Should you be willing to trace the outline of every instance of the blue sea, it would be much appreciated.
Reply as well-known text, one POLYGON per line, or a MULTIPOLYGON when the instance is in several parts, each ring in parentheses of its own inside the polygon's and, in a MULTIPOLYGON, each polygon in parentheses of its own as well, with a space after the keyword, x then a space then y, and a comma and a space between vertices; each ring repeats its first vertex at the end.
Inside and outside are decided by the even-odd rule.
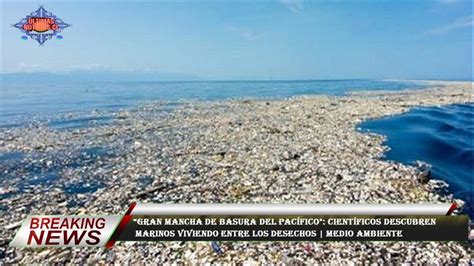
POLYGON ((391 149, 386 154, 386 159, 401 162, 407 164, 413 164, 417 159, 428 163, 432 166, 431 171, 434 178, 446 181, 450 186, 450 192, 454 193, 455 197, 465 200, 470 216, 474 218, 474 211, 472 207, 474 202, 474 104, 466 104, 460 105, 456 104, 442 107, 423 107, 415 108, 407 113, 366 122, 361 125, 362 130, 387 135, 387 144, 391 149))
MULTIPOLYGON (((425 88, 429 84, 422 82, 375 80, 302 80, 300 81, 203 81, 181 82, 57 82, 2 82, 0 112, 0 128, 17 127, 33 122, 43 122, 56 129, 65 129, 96 125, 110 122, 112 117, 99 112, 113 111, 136 106, 141 103, 153 100, 161 100, 166 102, 164 112, 183 101, 192 100, 204 101, 252 98, 276 99, 287 98, 294 96, 322 94, 337 96, 353 91, 370 90, 390 90, 419 89, 425 88)), ((438 108, 417 108, 406 114, 370 121, 361 125, 363 129, 389 136, 387 144, 392 149, 386 154, 386 159, 410 164, 417 160, 425 161, 433 166, 433 175, 448 182, 456 196, 466 200, 471 205, 473 201, 473 114, 473 105, 454 105, 438 108)), ((0 155, 0 163, 11 156, 0 155)))
POLYGON ((171 107, 184 100, 215 100, 253 98, 263 98, 274 99, 287 98, 292 96, 321 94, 336 95, 341 95, 350 91, 369 90, 389 90, 418 89, 427 86, 422 82, 412 82, 369 80, 303 80, 299 81, 207 81, 171 82, 51 82, 46 81, 36 82, 2 82, 0 113, 0 126, 13 126, 32 121, 40 121, 46 118, 56 120, 61 125, 79 126, 83 123, 96 122, 90 112, 95 109, 102 110, 115 110, 135 106, 140 103, 152 100, 163 100, 168 102, 171 107), (68 113, 75 112, 84 113, 83 121, 76 116, 76 121, 66 121, 59 115, 68 113))

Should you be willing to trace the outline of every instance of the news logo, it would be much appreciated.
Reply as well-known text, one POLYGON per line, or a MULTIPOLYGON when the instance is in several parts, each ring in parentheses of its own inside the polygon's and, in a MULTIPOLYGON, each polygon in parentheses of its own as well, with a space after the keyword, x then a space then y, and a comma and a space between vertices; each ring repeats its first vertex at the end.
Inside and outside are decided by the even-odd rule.
POLYGON ((54 215, 41 215, 37 216, 30 216, 26 219, 9 246, 28 247, 44 247, 79 246, 100 247, 105 245, 114 232, 122 217, 120 215, 102 216, 76 216, 54 215))
POLYGON ((11 26, 17 28, 26 35, 21 38, 25 40, 29 37, 34 40, 36 40, 42 46, 46 41, 55 37, 58 39, 62 39, 62 35, 59 35, 60 32, 71 25, 64 22, 64 21, 45 9, 45 8, 41 6, 35 11, 28 15, 17 23, 11 26))

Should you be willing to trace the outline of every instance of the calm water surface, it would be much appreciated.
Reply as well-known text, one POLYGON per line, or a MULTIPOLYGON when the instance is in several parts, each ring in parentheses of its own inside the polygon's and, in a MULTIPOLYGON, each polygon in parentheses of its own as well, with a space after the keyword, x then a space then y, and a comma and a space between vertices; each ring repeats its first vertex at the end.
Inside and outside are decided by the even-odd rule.
MULTIPOLYGON (((128 107, 151 100, 163 100, 169 102, 178 102, 182 100, 217 100, 243 98, 265 98, 276 99, 302 95, 320 94, 341 95, 349 91, 366 90, 394 90, 423 88, 426 84, 418 82, 408 82, 369 80, 317 80, 313 81, 208 81, 186 82, 73 82, 49 83, 6 82, 2 83, 0 111, 0 126, 12 126, 30 121, 39 121, 46 117, 57 116, 64 113, 73 112, 83 112, 87 113, 94 109, 105 110, 114 110, 128 107)), ((95 119, 94 116, 85 115, 77 121, 71 121, 70 126, 77 126, 95 119)), ((60 117, 58 122, 60 127, 68 127, 68 121, 63 121, 64 117, 60 117)))

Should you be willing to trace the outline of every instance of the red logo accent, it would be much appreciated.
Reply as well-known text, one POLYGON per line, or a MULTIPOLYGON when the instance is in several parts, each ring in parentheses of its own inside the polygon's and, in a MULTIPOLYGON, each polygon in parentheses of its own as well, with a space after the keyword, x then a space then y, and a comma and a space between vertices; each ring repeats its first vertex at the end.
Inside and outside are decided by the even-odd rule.
POLYGON ((49 30, 57 30, 59 27, 57 23, 55 22, 54 18, 48 18, 32 17, 28 19, 28 22, 23 25, 23 29, 27 31, 44 32, 48 31, 49 30))

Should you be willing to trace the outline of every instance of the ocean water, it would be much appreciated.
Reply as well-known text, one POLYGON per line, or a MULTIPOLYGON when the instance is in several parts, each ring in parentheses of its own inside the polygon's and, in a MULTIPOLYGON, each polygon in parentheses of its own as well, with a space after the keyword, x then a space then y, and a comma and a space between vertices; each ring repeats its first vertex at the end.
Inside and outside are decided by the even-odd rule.
POLYGON ((51 126, 60 128, 77 127, 92 123, 107 123, 107 118, 94 116, 89 113, 94 109, 103 110, 113 110, 130 107, 140 103, 152 100, 163 100, 168 102, 172 105, 183 100, 215 100, 249 98, 265 98, 274 99, 285 98, 293 96, 318 94, 341 95, 350 91, 371 90, 395 90, 424 88, 427 83, 419 82, 371 80, 305 80, 303 81, 204 81, 182 82, 60 82, 2 82, 0 112, 0 126, 17 126, 32 121, 40 121, 46 118, 51 119, 51 126), (73 120, 60 116, 70 112, 83 112, 82 116, 75 116, 73 120))
MULTIPOLYGON (((419 89, 427 87, 429 83, 404 81, 360 80, 314 80, 310 81, 206 81, 184 82, 51 82, 2 82, 0 98, 0 128, 15 127, 38 121, 47 123, 54 129, 65 130, 88 126, 93 126, 111 122, 114 117, 107 112, 98 114, 92 110, 112 111, 132 107, 149 100, 162 100, 166 102, 164 111, 171 109, 183 100, 215 100, 253 98, 278 99, 302 95, 324 94, 329 95, 342 95, 351 91, 372 90, 392 90, 419 89)), ((361 125, 364 129, 383 134, 388 136, 388 144, 392 149, 387 154, 387 159, 394 160, 409 164, 416 160, 421 160, 433 164, 433 175, 448 182, 456 196, 461 198, 472 204, 473 200, 473 105, 454 105, 440 108, 418 108, 404 115, 370 121, 361 125)), ((54 182, 58 175, 56 168, 47 173, 33 165, 27 172, 39 177, 30 182, 54 182)), ((13 152, 0 155, 0 163, 12 168, 21 167, 23 154, 13 152)), ((65 189, 71 193, 93 191, 101 184, 72 184, 65 189)), ((78 165, 93 160, 93 156, 86 160, 78 156, 78 165)), ((98 152, 92 149, 91 154, 98 152)))
POLYGON ((413 164, 417 159, 429 163, 432 167, 432 174, 434 178, 446 181, 450 186, 450 190, 455 196, 464 200, 471 207, 467 210, 470 216, 474 218, 474 211, 472 207, 474 202, 474 104, 459 104, 440 107, 421 107, 413 109, 405 114, 368 121, 360 125, 362 130, 387 135, 387 144, 391 149, 386 154, 386 159, 401 162, 407 164, 413 164))

